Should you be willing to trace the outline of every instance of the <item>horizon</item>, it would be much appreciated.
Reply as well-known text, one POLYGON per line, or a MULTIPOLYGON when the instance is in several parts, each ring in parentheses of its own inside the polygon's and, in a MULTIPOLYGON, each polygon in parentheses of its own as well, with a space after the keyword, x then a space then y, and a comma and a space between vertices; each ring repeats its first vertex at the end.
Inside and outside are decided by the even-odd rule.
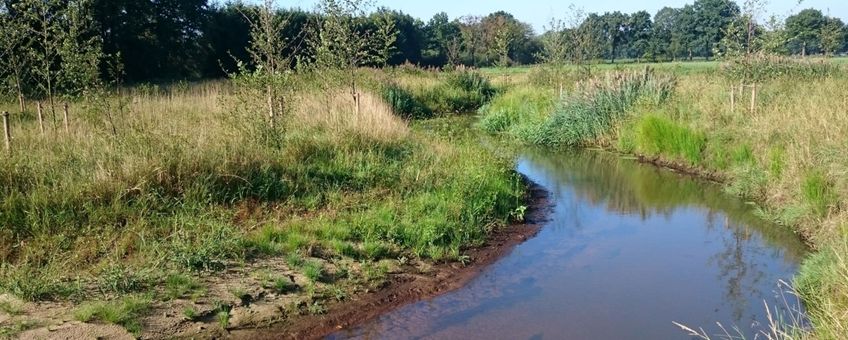
MULTIPOLYGON (((435 0, 424 2, 416 1, 374 0, 374 8, 385 7, 393 10, 397 10, 426 22, 436 14, 442 12, 446 12, 451 20, 468 15, 478 15, 482 16, 502 10, 511 14, 520 21, 530 24, 536 34, 544 33, 552 18, 563 18, 572 4, 588 13, 620 12, 630 14, 643 10, 647 11, 652 17, 661 9, 665 7, 680 8, 688 4, 692 4, 695 0, 658 0, 640 1, 600 0, 574 0, 565 2, 553 0, 531 0, 519 2, 506 0, 470 0, 460 1, 435 0)), ((848 2, 835 3, 831 0, 784 0, 767 2, 762 18, 769 17, 773 15, 783 19, 804 9, 813 8, 822 11, 825 15, 839 18, 848 24, 848 2)), ((281 2, 283 7, 314 11, 319 0, 294 0, 281 2)), ((257 2, 261 0, 249 0, 246 2, 257 2)))

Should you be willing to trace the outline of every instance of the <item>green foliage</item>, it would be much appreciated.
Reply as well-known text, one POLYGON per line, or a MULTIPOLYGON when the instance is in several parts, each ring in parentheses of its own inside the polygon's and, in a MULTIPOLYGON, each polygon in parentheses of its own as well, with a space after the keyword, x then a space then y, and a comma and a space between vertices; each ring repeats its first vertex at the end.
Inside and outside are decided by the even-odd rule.
POLYGON ((304 264, 302 268, 304 276, 305 276, 312 282, 318 282, 325 279, 325 274, 323 265, 321 262, 313 260, 314 261, 308 261, 304 264))
POLYGON ((383 86, 381 89, 381 96, 392 108, 395 114, 407 119, 419 119, 432 117, 433 113, 432 110, 419 101, 413 94, 396 84, 389 84, 383 86))
POLYGON ((86 303, 77 308, 74 313, 75 318, 80 321, 85 322, 99 321, 119 325, 125 328, 135 335, 139 335, 142 326, 139 319, 148 311, 150 307, 151 299, 146 296, 130 295, 118 300, 86 303))
POLYGON ((123 265, 118 263, 108 265, 100 274, 99 279, 99 285, 102 291, 109 293, 122 294, 126 293, 137 292, 147 287, 149 283, 149 279, 138 273, 132 271, 123 265))
POLYGON ((520 87, 506 92, 495 97, 491 102, 480 109, 480 113, 484 116, 480 119, 479 126, 485 131, 492 134, 510 131, 514 126, 542 120, 549 116, 553 110, 555 105, 555 96, 551 91, 533 87, 520 87))
POLYGON ((819 171, 811 171, 804 179, 802 183, 801 190, 802 196, 812 212, 818 216, 823 217, 827 214, 829 209, 836 203, 837 199, 836 195, 833 190, 832 185, 827 179, 823 173, 819 171))
POLYGON ((549 118, 537 126, 526 129, 524 139, 536 144, 555 146, 560 145, 576 146, 592 142, 603 135, 617 122, 626 116, 631 108, 639 101, 656 104, 663 102, 670 96, 674 88, 675 80, 669 77, 647 72, 627 72, 610 74, 602 78, 595 78, 579 86, 581 91, 564 99, 549 118))
POLYGON ((4 273, 0 277, 0 290, 11 294, 19 298, 29 301, 37 301, 63 298, 67 298, 79 292, 80 288, 78 282, 70 282, 58 278, 50 272, 48 268, 40 267, 36 267, 30 264, 22 264, 15 266, 8 263, 3 263, 0 267, 0 272, 4 273))
POLYGON ((695 131, 687 127, 663 117, 651 115, 640 117, 635 127, 636 135, 635 139, 636 143, 636 149, 642 152, 653 155, 663 155, 675 158, 681 158, 692 164, 701 164, 703 161, 703 152, 706 146, 706 138, 704 134, 695 131))
POLYGON ((759 82, 771 79, 780 78, 787 78, 796 80, 813 79, 832 76, 840 74, 841 70, 839 66, 833 63, 826 61, 789 58, 781 56, 758 54, 748 58, 734 58, 722 64, 721 71, 728 79, 734 82, 744 81, 747 82, 759 82))
POLYGON ((190 297, 194 298, 198 297, 204 293, 203 285, 194 277, 184 274, 169 274, 165 280, 165 297, 168 299, 181 299, 186 297, 190 297))

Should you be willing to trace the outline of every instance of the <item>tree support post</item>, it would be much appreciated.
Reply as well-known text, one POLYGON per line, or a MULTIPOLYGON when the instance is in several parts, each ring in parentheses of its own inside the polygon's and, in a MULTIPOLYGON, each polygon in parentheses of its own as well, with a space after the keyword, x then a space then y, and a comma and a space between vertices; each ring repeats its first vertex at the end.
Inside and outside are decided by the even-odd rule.
POLYGON ((3 112, 2 113, 2 117, 4 129, 4 134, 5 148, 6 152, 11 152, 11 135, 9 119, 9 113, 5 111, 3 112))
POLYGON ((40 132, 42 136, 45 134, 44 122, 43 115, 43 107, 41 101, 37 101, 36 103, 37 109, 37 116, 39 124, 40 132))
POLYGON ((67 102, 63 104, 63 120, 64 128, 66 133, 69 133, 69 106, 67 102))

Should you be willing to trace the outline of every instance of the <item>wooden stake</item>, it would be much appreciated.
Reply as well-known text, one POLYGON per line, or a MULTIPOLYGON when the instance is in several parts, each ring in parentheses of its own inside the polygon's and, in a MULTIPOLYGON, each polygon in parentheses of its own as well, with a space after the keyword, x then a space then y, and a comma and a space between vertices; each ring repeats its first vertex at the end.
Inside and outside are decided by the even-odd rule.
POLYGON ((271 128, 275 128, 275 110, 273 96, 273 90, 271 86, 269 85, 267 89, 267 98, 269 114, 269 120, 271 128))
POLYGON ((731 112, 735 112, 735 86, 731 86, 730 97, 731 112))
POLYGON ((752 87, 751 104, 751 112, 752 114, 756 112, 756 104, 757 90, 757 86, 756 84, 752 84, 751 87, 752 87))
POLYGON ((67 102, 63 104, 63 120, 64 128, 66 133, 69 133, 69 106, 67 102))
POLYGON ((2 113, 2 117, 4 129, 5 150, 8 152, 11 152, 11 134, 9 122, 9 113, 5 111, 3 112, 2 113))
POLYGON ((37 110, 37 116, 39 124, 41 134, 44 135, 45 133, 44 123, 43 114, 43 110, 42 103, 39 101, 36 102, 37 110))

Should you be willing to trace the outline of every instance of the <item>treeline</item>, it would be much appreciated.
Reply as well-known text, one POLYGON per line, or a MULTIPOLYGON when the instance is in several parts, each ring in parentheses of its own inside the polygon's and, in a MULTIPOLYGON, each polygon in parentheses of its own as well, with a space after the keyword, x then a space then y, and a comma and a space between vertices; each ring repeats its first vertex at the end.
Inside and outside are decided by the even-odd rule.
MULTIPOLYGON (((693 4, 678 8, 664 8, 654 15, 644 11, 629 14, 620 12, 583 14, 575 10, 563 14, 565 20, 552 22, 545 33, 537 35, 530 25, 505 12, 455 18, 441 12, 425 22, 402 12, 384 8, 365 15, 358 25, 363 33, 385 21, 391 21, 398 33, 388 61, 391 66, 406 63, 438 67, 453 64, 481 67, 499 65, 533 64, 542 61, 546 39, 568 39, 563 46, 574 50, 573 40, 583 40, 583 58, 614 61, 621 58, 655 61, 718 57, 726 51, 723 41, 737 25, 749 22, 746 11, 730 0, 696 0, 693 4), (574 32, 579 32, 581 39, 575 39, 574 32)), ((236 2, 223 4, 205 0, 0 0, 0 17, 3 49, 0 53, 4 59, 16 58, 15 54, 30 53, 46 48, 47 35, 77 34, 72 40, 82 43, 95 38, 104 58, 99 63, 101 77, 109 76, 109 61, 121 65, 121 78, 130 82, 221 77, 237 69, 237 62, 249 60, 250 28, 257 5, 236 2), (70 32, 72 23, 50 32, 42 28, 60 20, 92 21, 91 31, 70 32), (61 9, 70 6, 87 9, 76 14, 61 9), (31 41, 14 46, 14 39, 31 41)), ((840 19, 826 16, 820 10, 808 9, 782 20, 773 19, 763 23, 756 23, 752 33, 773 35, 770 49, 775 53, 802 55, 844 52, 846 48, 846 26, 840 19)), ((277 10, 278 21, 285 22, 278 33, 287 41, 286 49, 294 58, 312 55, 308 45, 295 42, 316 31, 323 19, 319 13, 297 9, 277 10)), ((35 65, 16 65, 6 60, 0 74, 9 84, 15 78, 24 81, 33 77, 9 75, 12 72, 23 72, 35 65)), ((41 64, 61 60, 59 56, 46 56, 41 64)), ((74 44, 71 40, 64 40, 70 49, 74 44)), ((30 73, 45 72, 52 66, 30 73)))

